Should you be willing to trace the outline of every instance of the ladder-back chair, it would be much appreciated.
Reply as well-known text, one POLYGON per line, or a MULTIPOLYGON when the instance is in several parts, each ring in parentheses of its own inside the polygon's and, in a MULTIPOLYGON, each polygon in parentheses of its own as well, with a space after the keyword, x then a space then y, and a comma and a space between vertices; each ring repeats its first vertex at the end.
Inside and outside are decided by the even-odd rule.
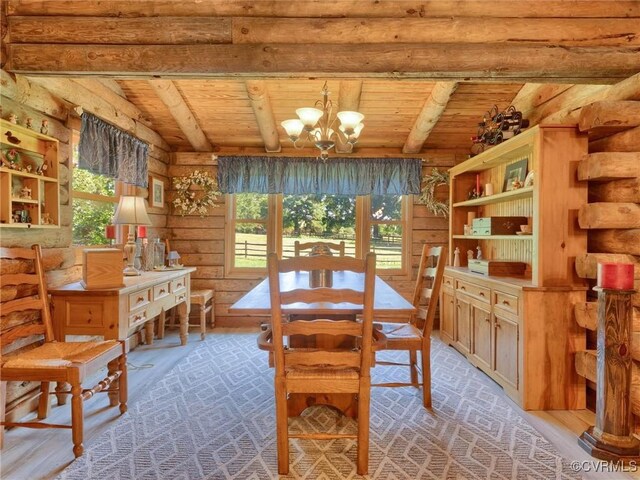
POLYGON ((426 408, 431 408, 432 404, 431 391, 431 372, 430 367, 431 335, 442 279, 447 251, 447 247, 430 247, 424 244, 414 291, 413 304, 416 308, 416 312, 409 323, 376 322, 374 328, 381 331, 386 338, 386 345, 380 350, 403 350, 409 352, 409 364, 384 361, 376 361, 376 365, 399 365, 410 366, 410 383, 404 382, 399 382, 376 384, 374 386, 392 387, 423 386, 423 403, 426 408), (417 351, 421 351, 421 364, 422 382, 418 380, 417 351))
POLYGON ((317 246, 321 247, 325 247, 338 253, 338 256, 345 256, 345 243, 346 242, 342 241, 337 244, 328 242, 314 242, 300 243, 297 239, 294 243, 294 255, 297 257, 301 255, 302 251, 311 249, 317 246))
POLYGON ((375 278, 375 254, 368 254, 366 260, 322 255, 279 260, 273 252, 268 258, 269 283, 272 312, 272 338, 275 369, 275 390, 278 470, 280 474, 287 474, 289 469, 289 438, 314 439, 357 438, 357 473, 363 475, 368 472, 370 389, 370 371, 372 360, 372 325, 375 278), (330 393, 353 394, 357 396, 357 435, 342 433, 311 433, 289 434, 287 396, 293 393, 330 393), (280 274, 287 272, 309 271, 314 270, 343 270, 364 273, 364 289, 360 291, 350 289, 328 288, 298 289, 287 291, 280 290, 280 274), (283 317, 282 307, 297 302, 313 305, 322 301, 324 305, 345 302, 363 306, 361 319, 357 320, 332 315, 332 319, 300 320, 288 320, 283 317), (297 348, 291 345, 291 336, 320 336, 325 338, 313 348, 297 348), (345 346, 344 336, 354 337, 349 346, 345 346), (327 345, 326 337, 336 338, 335 345, 327 345))
POLYGON ((0 333, 0 343, 2 350, 0 365, 1 388, 0 411, 0 445, 2 440, 4 427, 20 426, 34 428, 67 428, 72 430, 73 450, 76 457, 83 454, 83 402, 99 392, 108 392, 111 407, 119 404, 120 414, 127 411, 127 385, 126 346, 124 341, 56 342, 54 338, 40 246, 35 244, 32 248, 0 248, 0 257, 8 270, 16 273, 2 273, 0 284, 4 291, 7 286, 10 299, 1 301, 2 329, 0 333), (50 424, 38 421, 14 422, 5 422, 6 385, 8 381, 41 381, 39 404, 37 412, 38 419, 45 419, 50 411, 49 395, 57 394, 59 404, 65 403, 66 395, 71 395, 71 425, 50 424), (103 367, 107 367, 107 377, 89 389, 83 389, 82 384, 87 377, 103 367), (20 349, 26 337, 44 336, 44 343, 34 348, 20 349), (50 392, 50 382, 57 382, 59 386, 55 392, 50 392), (15 299, 26 292, 27 296, 15 299))

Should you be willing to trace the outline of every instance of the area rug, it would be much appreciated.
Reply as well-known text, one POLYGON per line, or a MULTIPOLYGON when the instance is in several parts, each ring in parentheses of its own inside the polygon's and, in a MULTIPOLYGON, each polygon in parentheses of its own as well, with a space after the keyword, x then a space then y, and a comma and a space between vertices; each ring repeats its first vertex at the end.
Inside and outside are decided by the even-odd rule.
MULTIPOLYGON (((66 468, 58 478, 71 480, 102 479, 239 479, 244 480, 277 478, 273 372, 268 368, 266 354, 256 348, 256 334, 208 334, 207 340, 177 366, 109 429, 86 446, 85 454, 66 468)), ((433 411, 422 408, 421 392, 413 388, 372 388, 369 479, 557 479, 578 478, 554 447, 548 442, 514 410, 495 385, 454 350, 435 339, 432 347, 433 381, 433 411)), ((291 469, 287 479, 341 479, 362 478, 355 474, 356 441, 339 439, 331 441, 291 440, 291 469)), ((354 430, 354 422, 340 417, 327 407, 314 407, 293 422, 290 429, 317 430, 332 428, 347 431, 354 430)), ((407 373, 395 367, 378 366, 373 371, 374 381, 396 380, 407 373)), ((402 353, 385 352, 387 359, 399 359, 402 353)))

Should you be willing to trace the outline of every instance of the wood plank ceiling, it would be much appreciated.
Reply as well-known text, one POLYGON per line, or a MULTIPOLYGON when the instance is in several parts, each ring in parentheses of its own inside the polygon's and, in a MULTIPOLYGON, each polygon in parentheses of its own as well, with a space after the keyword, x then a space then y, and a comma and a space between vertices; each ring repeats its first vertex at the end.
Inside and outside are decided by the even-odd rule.
POLYGON ((472 0, 357 0, 239 1, 217 0, 85 0, 2 0, 2 67, 9 72, 39 76, 96 77, 116 80, 129 101, 138 107, 173 150, 227 151, 254 153, 292 150, 280 122, 295 115, 295 108, 314 105, 326 80, 337 108, 357 109, 365 115, 365 126, 356 153, 412 154, 443 149, 467 152, 484 112, 494 104, 505 109, 525 84, 531 92, 531 82, 598 84, 615 83, 640 71, 640 2, 632 0, 603 1, 587 0, 495 0, 491 2, 472 0))

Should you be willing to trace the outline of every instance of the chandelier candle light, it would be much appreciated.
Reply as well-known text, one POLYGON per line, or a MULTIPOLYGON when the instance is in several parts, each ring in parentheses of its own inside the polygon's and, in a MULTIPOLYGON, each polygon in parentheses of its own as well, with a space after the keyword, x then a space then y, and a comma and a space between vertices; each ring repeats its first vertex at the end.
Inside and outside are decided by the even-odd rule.
POLYGON ((144 199, 136 196, 122 195, 115 213, 113 223, 116 224, 125 224, 129 225, 127 241, 124 247, 124 251, 127 258, 127 265, 123 272, 125 276, 131 276, 140 275, 140 273, 134 266, 136 248, 134 231, 135 232, 134 226, 141 225, 152 225, 147 212, 144 199))
POLYGON ((340 111, 333 117, 333 102, 328 99, 329 92, 326 81, 322 91, 323 99, 316 101, 315 107, 300 108, 295 111, 299 118, 285 120, 281 124, 296 148, 303 148, 307 142, 312 142, 320 151, 320 158, 327 159, 329 150, 334 147, 338 138, 349 147, 349 151, 351 151, 359 136, 364 126, 362 122, 364 115, 354 111, 340 111), (337 120, 341 121, 337 131, 332 128, 337 120))

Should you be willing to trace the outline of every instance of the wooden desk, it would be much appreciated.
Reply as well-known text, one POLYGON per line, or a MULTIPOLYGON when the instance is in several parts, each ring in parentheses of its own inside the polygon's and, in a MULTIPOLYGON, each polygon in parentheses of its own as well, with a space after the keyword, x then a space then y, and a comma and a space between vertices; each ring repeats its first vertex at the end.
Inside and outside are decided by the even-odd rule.
POLYGON ((153 343, 153 319, 159 315, 163 316, 168 309, 177 307, 180 324, 180 337, 182 346, 186 344, 188 335, 188 316, 190 308, 190 274, 197 269, 191 267, 180 270, 173 270, 158 272, 143 272, 141 276, 124 277, 125 286, 121 288, 87 290, 78 281, 49 291, 52 297, 53 314, 52 318, 56 339, 63 341, 67 335, 89 335, 102 336, 106 339, 125 340, 144 325, 147 344, 153 343))
MULTIPOLYGON (((342 411, 345 415, 353 417, 357 416, 357 402, 353 394, 326 393, 306 394, 289 393, 288 398, 288 416, 299 416, 307 407, 318 404, 330 405, 342 411)), ((415 312, 414 306, 380 278, 375 276, 374 316, 393 316, 400 319, 407 318, 415 312)), ((320 316, 328 318, 335 314, 356 316, 362 312, 362 305, 343 303, 336 304, 330 303, 306 304, 300 302, 282 306, 282 312, 297 318, 316 318, 320 316)), ((271 313, 268 279, 265 279, 230 307, 229 311, 234 313, 261 314, 267 315, 271 313)), ((349 288, 362 291, 364 287, 364 275, 346 271, 333 272, 333 288, 349 288)), ((309 272, 289 272, 280 274, 281 291, 309 288, 309 272)), ((315 339, 302 338, 290 340, 302 343, 297 346, 311 347, 318 346, 318 343, 308 343, 318 341, 323 349, 329 347, 325 342, 329 338, 315 339)), ((335 337, 327 336, 336 342, 335 337)))

